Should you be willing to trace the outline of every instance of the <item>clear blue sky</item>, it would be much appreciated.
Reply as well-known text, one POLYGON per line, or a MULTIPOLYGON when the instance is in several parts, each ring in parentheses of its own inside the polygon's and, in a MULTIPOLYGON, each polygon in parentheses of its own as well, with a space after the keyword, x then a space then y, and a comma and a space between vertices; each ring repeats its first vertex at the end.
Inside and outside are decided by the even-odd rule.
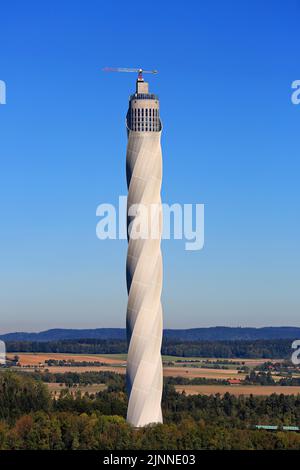
POLYGON ((0 301, 1 331, 40 330, 52 327, 124 327, 126 307, 125 267, 126 241, 98 241, 95 235, 97 205, 102 202, 117 202, 118 194, 126 194, 125 167, 126 134, 124 125, 128 95, 133 91, 135 77, 131 74, 105 74, 100 71, 103 66, 158 68, 160 74, 150 78, 150 90, 159 94, 164 125, 163 144, 164 169, 163 198, 165 202, 204 203, 206 208, 204 251, 186 252, 182 241, 163 242, 164 262, 164 327, 190 327, 216 325, 299 325, 300 292, 299 151, 300 106, 291 105, 291 82, 300 78, 299 55, 300 32, 299 25, 300 6, 298 0, 248 0, 123 2, 77 1, 16 1, 2 3, 0 37, 0 79, 7 82, 7 106, 0 106, 0 194, 1 214, 0 301))

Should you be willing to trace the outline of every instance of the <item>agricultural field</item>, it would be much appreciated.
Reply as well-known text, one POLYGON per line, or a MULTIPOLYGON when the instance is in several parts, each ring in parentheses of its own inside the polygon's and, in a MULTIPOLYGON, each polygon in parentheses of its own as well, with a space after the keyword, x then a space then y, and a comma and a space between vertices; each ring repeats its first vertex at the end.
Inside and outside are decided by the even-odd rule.
MULTIPOLYGON (((11 352, 7 355, 11 358, 15 355, 17 355, 22 366, 29 365, 38 365, 45 362, 48 359, 81 361, 92 362, 97 361, 109 364, 125 364, 127 359, 127 354, 93 354, 49 353, 17 353, 11 352)), ((226 366, 235 368, 236 364, 243 365, 250 367, 254 367, 264 363, 267 359, 251 359, 231 358, 227 359, 221 358, 191 357, 187 357, 164 355, 162 356, 163 362, 171 362, 177 365, 192 364, 213 364, 224 361, 228 363, 226 366)), ((272 362, 277 362, 279 363, 283 361, 282 359, 272 359, 272 362)))
POLYGON ((212 368, 208 369, 199 367, 200 368, 188 367, 181 367, 177 366, 175 367, 164 367, 163 371, 165 377, 173 377, 198 378, 219 379, 223 380, 230 379, 237 379, 235 378, 241 379, 245 378, 245 374, 240 372, 236 369, 217 369, 212 368))
MULTIPOLYGON (((126 364, 126 358, 122 359, 117 357, 113 357, 114 355, 87 355, 74 354, 52 353, 9 353, 8 358, 12 358, 14 355, 18 355, 20 367, 34 366, 38 367, 44 366, 46 367, 45 361, 52 359, 63 361, 88 362, 99 362, 109 364, 126 364)), ((116 355, 114 356, 123 356, 121 355, 116 355)))
MULTIPOLYGON (((92 362, 97 361, 109 364, 125 364, 127 359, 127 354, 89 354, 43 353, 16 353, 12 352, 7 355, 10 359, 16 354, 19 358, 19 363, 23 366, 38 366, 42 364, 47 360, 51 359, 71 361, 81 361, 92 362)), ((225 359, 214 358, 187 357, 173 356, 164 356, 163 354, 162 359, 164 363, 171 363, 179 366, 189 364, 195 365, 208 364, 214 364, 225 359)), ((239 365, 255 366, 264 363, 266 359, 226 359, 226 363, 225 367, 235 368, 237 364, 239 365)), ((279 362, 282 360, 278 359, 273 361, 279 362)))
MULTIPOLYGON (((117 373, 124 374, 126 370, 126 355, 122 354, 94 355, 67 354, 57 353, 16 353, 19 359, 18 363, 20 368, 25 370, 40 369, 47 369, 53 373, 60 372, 112 371, 117 373), (65 361, 71 364, 73 360, 77 365, 57 365, 49 366, 45 361, 54 359, 56 361, 65 361), (104 365, 80 365, 81 362, 91 363, 98 362, 104 365)), ((242 380, 246 375, 237 371, 237 366, 232 365, 230 368, 223 369, 219 368, 214 368, 213 365, 216 360, 209 361, 211 365, 207 368, 201 367, 207 359, 197 358, 188 358, 168 356, 163 358, 164 366, 164 376, 169 377, 176 376, 190 378, 200 377, 218 379, 232 379, 237 377, 242 380), (165 364, 170 364, 172 358, 172 365, 170 366, 165 364), (190 360, 194 363, 185 362, 190 360)), ((10 352, 9 357, 12 358, 15 354, 10 352)))
MULTIPOLYGON (((291 378, 300 378, 297 368, 292 369, 282 360, 269 360, 266 364, 266 359, 232 359, 168 356, 163 356, 163 373, 165 378, 174 379, 172 383, 179 387, 185 387, 186 393, 224 393, 229 392, 233 394, 260 394, 264 395, 272 393, 298 393, 298 381, 291 382, 291 378), (206 379, 207 383, 199 381, 193 384, 185 386, 186 380, 206 379), (288 377, 289 382, 283 383, 284 387, 278 386, 288 377), (231 385, 226 385, 225 381, 231 382, 231 385), (249 373, 252 377, 249 383, 249 373), (213 383, 216 381, 223 381, 220 383, 213 383), (241 381, 247 382, 240 385, 241 381)), ((26 372, 37 370, 42 372, 47 370, 52 373, 59 373, 72 372, 76 373, 93 372, 113 372, 124 375, 126 371, 126 354, 77 354, 55 353, 9 353, 8 358, 13 359, 16 355, 19 362, 12 368, 26 372)))
MULTIPOLYGON (((75 387, 68 388, 69 392, 73 394, 75 394, 79 391, 83 394, 87 393, 90 394, 94 394, 104 390, 107 388, 105 384, 97 384, 85 385, 81 384, 83 385, 78 385, 75 387)), ((52 396, 55 397, 59 396, 60 392, 66 388, 65 384, 57 383, 45 383, 48 388, 52 396)))
POLYGON ((291 395, 296 395, 300 394, 300 387, 294 386, 288 386, 282 387, 274 386, 236 385, 231 386, 229 385, 176 385, 175 387, 177 391, 181 393, 184 391, 186 395, 195 395, 199 394, 204 395, 213 395, 217 394, 224 395, 225 393, 229 393, 232 395, 238 396, 242 395, 247 396, 253 395, 262 396, 268 396, 274 393, 278 394, 291 395))

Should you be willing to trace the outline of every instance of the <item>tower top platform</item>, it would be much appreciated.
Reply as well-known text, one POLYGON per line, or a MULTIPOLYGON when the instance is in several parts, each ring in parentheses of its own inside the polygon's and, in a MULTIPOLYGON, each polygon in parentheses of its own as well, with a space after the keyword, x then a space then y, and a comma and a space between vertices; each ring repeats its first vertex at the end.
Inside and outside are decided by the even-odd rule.
POLYGON ((143 81, 145 80, 138 79, 136 82, 136 90, 135 94, 130 95, 129 101, 136 100, 154 100, 158 101, 159 100, 158 95, 151 93, 149 93, 149 86, 148 82, 143 81))

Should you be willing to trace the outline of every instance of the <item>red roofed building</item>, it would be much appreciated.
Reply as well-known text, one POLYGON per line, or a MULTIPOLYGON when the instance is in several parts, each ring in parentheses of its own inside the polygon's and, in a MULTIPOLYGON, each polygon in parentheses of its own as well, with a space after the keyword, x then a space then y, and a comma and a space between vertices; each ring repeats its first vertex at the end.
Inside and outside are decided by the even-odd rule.
POLYGON ((229 384, 232 385, 237 385, 241 384, 241 380, 239 379, 232 379, 228 380, 229 384))

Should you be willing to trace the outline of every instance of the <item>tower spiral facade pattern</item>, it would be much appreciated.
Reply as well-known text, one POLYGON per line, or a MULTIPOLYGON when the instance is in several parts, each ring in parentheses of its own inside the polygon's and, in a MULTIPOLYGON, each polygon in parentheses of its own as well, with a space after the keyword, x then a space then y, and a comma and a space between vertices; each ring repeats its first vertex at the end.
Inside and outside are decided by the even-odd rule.
MULTIPOLYGON (((127 116, 127 125, 128 139, 126 161, 128 192, 128 210, 127 214, 128 234, 128 246, 126 272, 127 276, 128 301, 126 322, 127 329, 128 351, 126 380, 129 399, 127 421, 136 427, 144 426, 148 424, 162 422, 161 402, 162 392, 162 364, 161 353, 162 331, 162 308, 161 304, 162 276, 161 233, 162 227, 161 204, 162 161, 161 143, 161 125, 158 117, 159 127, 148 132, 132 130, 131 108, 127 116), (148 215, 148 233, 139 238, 132 236, 132 228, 138 229, 138 219, 140 212, 131 212, 132 205, 141 205, 148 215)), ((147 100, 143 100, 144 109, 147 109, 147 100)), ((135 101, 137 107, 140 102, 135 101)))

